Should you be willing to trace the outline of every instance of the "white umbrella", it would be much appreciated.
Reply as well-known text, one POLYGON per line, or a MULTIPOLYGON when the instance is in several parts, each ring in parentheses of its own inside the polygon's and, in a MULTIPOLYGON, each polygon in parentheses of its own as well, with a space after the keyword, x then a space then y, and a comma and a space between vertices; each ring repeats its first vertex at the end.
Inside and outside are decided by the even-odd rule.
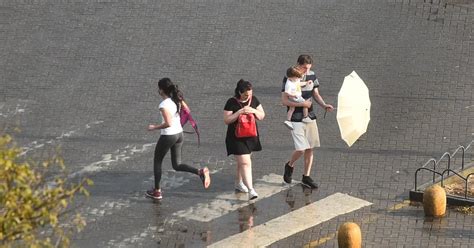
POLYGON ((370 120, 370 110, 371 104, 369 96, 369 90, 361 78, 360 78, 354 70, 351 74, 345 77, 342 87, 338 94, 337 119, 341 134, 342 139, 347 143, 349 147, 363 134, 366 132, 368 124, 370 120))

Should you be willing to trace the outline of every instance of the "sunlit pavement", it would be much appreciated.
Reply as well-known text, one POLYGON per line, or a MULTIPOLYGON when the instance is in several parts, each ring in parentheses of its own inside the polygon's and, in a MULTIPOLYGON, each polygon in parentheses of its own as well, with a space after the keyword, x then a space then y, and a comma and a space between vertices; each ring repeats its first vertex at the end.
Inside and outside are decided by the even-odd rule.
MULTIPOLYGON (((0 123, 19 127, 22 131, 16 136, 27 157, 40 154, 50 147, 60 145, 68 168, 75 177, 87 176, 95 182, 90 198, 78 208, 88 222, 86 229, 73 238, 73 247, 202 247, 245 235, 257 239, 259 230, 269 230, 281 218, 298 232, 275 235, 270 247, 337 247, 336 229, 345 221, 354 221, 361 226, 364 247, 468 247, 474 240, 474 218, 449 209, 446 217, 439 220, 425 219, 422 207, 407 204, 408 192, 414 185, 414 171, 427 161, 474 139, 473 40, 474 5, 466 1, 389 1, 385 0, 287 1, 147 1, 46 1, 0 1, 0 123), (290 134, 284 125, 285 109, 279 103, 282 76, 301 52, 311 54, 315 60, 314 68, 320 79, 320 91, 326 101, 336 106, 337 94, 345 76, 355 70, 368 86, 372 103, 371 118, 367 134, 349 149, 340 138, 335 113, 324 114, 319 107, 318 122, 322 147, 316 150, 312 176, 321 186, 313 192, 298 184, 282 185, 279 178, 293 148, 290 134), (160 134, 146 131, 147 124, 158 120, 158 97, 156 82, 160 77, 171 77, 183 90, 201 130, 201 146, 194 134, 186 134, 183 160, 196 166, 208 166, 213 174, 211 188, 204 190, 197 176, 172 171, 169 157, 165 157, 162 201, 154 202, 144 197, 144 192, 153 186, 152 164, 154 145, 160 134), (264 150, 253 155, 254 180, 262 197, 249 203, 245 194, 235 194, 233 190, 234 159, 226 156, 222 112, 226 100, 233 95, 235 84, 241 77, 250 80, 266 114, 266 119, 258 124, 264 150), (336 194, 369 204, 345 212, 333 206, 335 214, 321 214, 322 220, 297 224, 305 210, 315 206, 324 213, 334 205, 322 206, 325 199, 336 194)), ((293 179, 301 180, 302 164, 299 160, 293 179)), ((466 156, 472 161, 472 151, 466 156)))

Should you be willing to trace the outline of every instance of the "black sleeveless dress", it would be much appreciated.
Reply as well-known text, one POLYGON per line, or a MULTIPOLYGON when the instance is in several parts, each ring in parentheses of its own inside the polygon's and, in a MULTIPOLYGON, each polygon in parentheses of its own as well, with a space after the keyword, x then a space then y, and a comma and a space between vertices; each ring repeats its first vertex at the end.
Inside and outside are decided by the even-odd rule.
MULTIPOLYGON (((262 149, 261 144, 259 139, 258 124, 257 125, 257 137, 241 138, 237 138, 235 135, 235 130, 236 122, 228 124, 226 137, 225 142, 226 143, 227 155, 231 155, 232 154, 237 155, 250 154, 254 151, 261 151, 262 149)), ((232 111, 234 113, 241 109, 241 105, 235 98, 229 98, 226 103, 224 110, 228 111, 232 111)), ((259 100, 254 96, 252 96, 251 107, 255 108, 260 105, 259 100)), ((246 105, 247 101, 241 104, 246 105)))

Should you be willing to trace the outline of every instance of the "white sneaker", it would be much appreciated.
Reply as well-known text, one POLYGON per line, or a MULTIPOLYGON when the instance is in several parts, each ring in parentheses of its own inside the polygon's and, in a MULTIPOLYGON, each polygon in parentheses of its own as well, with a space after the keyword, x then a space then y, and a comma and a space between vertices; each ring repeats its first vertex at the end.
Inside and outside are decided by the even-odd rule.
POLYGON ((285 126, 289 129, 292 130, 294 129, 292 123, 291 122, 287 120, 288 121, 284 121, 285 126))
POLYGON ((250 189, 249 194, 249 200, 253 200, 259 197, 258 196, 258 195, 254 189, 250 189))
POLYGON ((313 120, 307 116, 308 117, 306 117, 301 120, 305 123, 309 123, 313 122, 313 120))
POLYGON ((239 192, 246 193, 250 192, 249 191, 248 189, 242 181, 241 181, 235 184, 235 190, 239 192))

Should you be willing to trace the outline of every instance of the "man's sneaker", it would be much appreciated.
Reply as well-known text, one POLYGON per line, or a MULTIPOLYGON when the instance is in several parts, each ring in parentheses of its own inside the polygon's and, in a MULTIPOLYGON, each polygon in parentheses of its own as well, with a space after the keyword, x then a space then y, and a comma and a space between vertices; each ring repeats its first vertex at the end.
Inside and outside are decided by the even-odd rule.
POLYGON ((250 189, 249 194, 249 200, 253 200, 259 197, 258 196, 258 195, 254 189, 250 189))
POLYGON ((284 169, 284 177, 283 175, 284 182, 290 184, 292 181, 292 176, 294 168, 289 165, 290 161, 289 161, 285 164, 284 169))
POLYGON ((314 189, 318 188, 317 182, 316 184, 311 177, 307 176, 305 176, 303 175, 301 183, 305 186, 309 188, 314 189))
POLYGON ((235 184, 235 190, 242 193, 248 193, 249 191, 248 189, 242 181, 239 181, 239 182, 235 184))
POLYGON ((151 190, 147 190, 145 194, 146 196, 146 197, 158 200, 161 200, 162 198, 162 193, 160 189, 153 189, 151 190))
POLYGON ((310 123, 314 121, 309 117, 307 116, 303 118, 302 121, 302 122, 306 123, 310 123))
POLYGON ((207 189, 209 186, 211 182, 210 174, 209 173, 209 169, 206 167, 205 167, 199 170, 199 176, 202 182, 205 189, 207 189))
POLYGON ((294 129, 292 123, 291 122, 287 120, 288 121, 284 121, 285 126, 289 129, 292 130, 294 129))

